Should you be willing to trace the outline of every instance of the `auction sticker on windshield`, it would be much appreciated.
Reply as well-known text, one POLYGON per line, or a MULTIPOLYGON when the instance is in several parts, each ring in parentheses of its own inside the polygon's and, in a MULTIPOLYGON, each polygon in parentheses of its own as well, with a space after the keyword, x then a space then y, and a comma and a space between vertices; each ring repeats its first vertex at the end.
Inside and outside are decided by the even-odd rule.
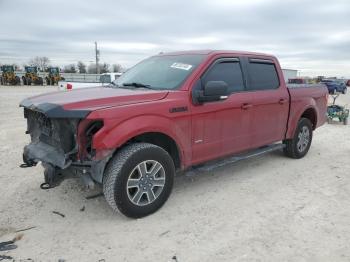
POLYGON ((185 70, 190 70, 192 67, 192 65, 181 63, 174 63, 170 66, 173 68, 185 70))

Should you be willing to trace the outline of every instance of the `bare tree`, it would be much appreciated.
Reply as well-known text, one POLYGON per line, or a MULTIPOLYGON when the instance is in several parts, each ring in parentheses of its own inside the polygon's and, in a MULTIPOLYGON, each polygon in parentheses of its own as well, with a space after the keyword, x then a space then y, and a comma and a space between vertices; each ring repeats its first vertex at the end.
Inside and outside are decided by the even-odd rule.
POLYGON ((112 71, 115 72, 122 72, 123 71, 123 67, 119 64, 113 64, 112 67, 112 71))
POLYGON ((47 57, 41 57, 37 56, 29 60, 29 64, 32 66, 36 66, 38 67, 40 71, 45 71, 47 67, 48 67, 50 63, 50 59, 47 57))
POLYGON ((67 73, 75 73, 77 72, 75 64, 70 64, 65 66, 64 67, 64 72, 67 73))
POLYGON ((82 61, 78 61, 77 66, 79 73, 85 73, 87 72, 86 67, 86 63, 85 65, 82 61))
POLYGON ((100 73, 102 74, 103 73, 107 73, 111 71, 109 69, 110 65, 106 63, 102 63, 104 64, 100 65, 100 73))
POLYGON ((88 66, 87 71, 89 74, 95 74, 96 72, 96 65, 92 63, 88 66))
MULTIPOLYGON (((99 70, 102 75, 102 73, 106 73, 110 72, 110 65, 106 63, 104 63, 99 65, 99 70)), ((87 69, 87 72, 90 74, 95 74, 96 72, 96 64, 91 63, 91 65, 90 63, 87 69)))

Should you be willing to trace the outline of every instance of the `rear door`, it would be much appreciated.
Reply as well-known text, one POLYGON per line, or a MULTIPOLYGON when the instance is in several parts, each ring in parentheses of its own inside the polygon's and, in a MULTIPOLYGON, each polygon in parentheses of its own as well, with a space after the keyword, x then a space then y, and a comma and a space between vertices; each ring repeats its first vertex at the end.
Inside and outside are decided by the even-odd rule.
POLYGON ((244 60, 246 65, 247 77, 247 90, 251 91, 253 96, 252 103, 252 147, 257 147, 279 141, 283 140, 285 135, 288 118, 289 108, 289 94, 282 77, 277 70, 278 66, 274 60, 249 57, 244 60))
POLYGON ((200 89, 209 81, 224 81, 228 84, 229 94, 226 100, 204 103, 200 105, 193 105, 191 110, 192 112, 192 135, 193 163, 195 164, 244 150, 251 146, 251 111, 249 107, 242 109, 242 105, 250 105, 253 96, 248 92, 245 92, 245 83, 242 71, 242 67, 239 58, 232 58, 220 58, 214 61, 211 65, 196 83, 193 88, 200 89))

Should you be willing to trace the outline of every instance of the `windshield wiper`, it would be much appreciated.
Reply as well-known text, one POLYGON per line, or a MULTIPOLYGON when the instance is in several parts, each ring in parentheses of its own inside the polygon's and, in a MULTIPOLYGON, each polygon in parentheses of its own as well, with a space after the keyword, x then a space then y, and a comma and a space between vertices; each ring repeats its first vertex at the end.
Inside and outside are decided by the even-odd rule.
POLYGON ((121 85, 126 86, 131 86, 137 88, 147 88, 152 89, 150 85, 145 84, 136 82, 131 82, 129 83, 124 83, 121 85))

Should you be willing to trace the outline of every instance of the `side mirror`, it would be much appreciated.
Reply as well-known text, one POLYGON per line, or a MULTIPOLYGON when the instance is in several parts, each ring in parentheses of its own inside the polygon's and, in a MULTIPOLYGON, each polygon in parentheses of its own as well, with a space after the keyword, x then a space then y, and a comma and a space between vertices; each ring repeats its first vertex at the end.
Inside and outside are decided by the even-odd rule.
POLYGON ((195 102, 200 103, 224 100, 228 98, 228 86, 226 82, 222 81, 208 81, 204 87, 203 90, 196 90, 194 97, 195 102))

